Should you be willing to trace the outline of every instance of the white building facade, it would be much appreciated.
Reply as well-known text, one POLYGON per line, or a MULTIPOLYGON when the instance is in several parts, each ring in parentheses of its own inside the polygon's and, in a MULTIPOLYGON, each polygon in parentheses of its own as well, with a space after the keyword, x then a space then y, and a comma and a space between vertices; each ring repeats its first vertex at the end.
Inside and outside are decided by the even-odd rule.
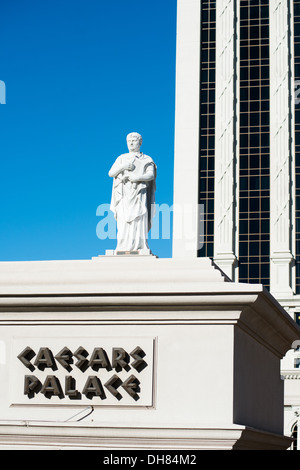
MULTIPOLYGON (((263 284, 288 312, 296 322, 300 322, 300 94, 300 2, 296 0, 178 0, 177 64, 175 143, 174 237, 173 258, 210 257, 235 282, 263 284), (198 229, 193 238, 186 239, 179 232, 183 204, 198 213, 198 229), (198 211, 199 203, 204 210, 198 211)), ((282 374, 285 379, 285 433, 296 435, 300 403, 300 354, 296 351, 287 355, 282 364, 282 374)))

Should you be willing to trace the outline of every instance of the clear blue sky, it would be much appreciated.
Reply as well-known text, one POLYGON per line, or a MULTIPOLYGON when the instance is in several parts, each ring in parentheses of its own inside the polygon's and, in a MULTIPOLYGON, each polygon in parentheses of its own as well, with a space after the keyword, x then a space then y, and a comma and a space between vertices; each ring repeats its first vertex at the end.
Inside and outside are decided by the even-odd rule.
MULTIPOLYGON (((112 181, 108 176, 108 171, 117 155, 126 152, 126 135, 133 131, 141 133, 144 141, 141 151, 152 156, 158 167, 156 199, 159 204, 172 204, 173 198, 176 17, 176 0, 36 0, 1 0, 0 57, 0 79, 6 83, 6 105, 0 105, 0 150, 1 154, 0 215, 0 261, 63 259, 88 259, 115 247, 115 241, 100 241, 95 232, 99 219, 95 213, 100 204, 110 202, 112 181)), ((171 257, 171 240, 149 240, 153 252, 161 257, 171 257)))

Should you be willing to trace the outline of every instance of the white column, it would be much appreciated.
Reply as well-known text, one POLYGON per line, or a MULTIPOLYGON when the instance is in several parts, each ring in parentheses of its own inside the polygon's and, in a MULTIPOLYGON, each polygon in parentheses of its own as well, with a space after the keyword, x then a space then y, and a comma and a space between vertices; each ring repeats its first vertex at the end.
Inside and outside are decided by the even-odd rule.
POLYGON ((175 124, 175 150, 174 173, 174 207, 173 230, 173 257, 197 258, 198 238, 198 209, 199 173, 199 137, 200 115, 200 56, 201 34, 201 0, 178 0, 177 15, 176 101, 175 124))
POLYGON ((217 0, 216 6, 216 101, 215 120, 216 124, 215 133, 215 207, 214 240, 214 261, 232 280, 234 276, 234 268, 236 259, 234 247, 234 241, 235 225, 234 221, 235 201, 235 179, 234 175, 235 165, 235 71, 235 0, 217 0))
POLYGON ((289 128, 290 108, 289 32, 288 1, 272 0, 270 4, 270 215, 270 290, 276 296, 292 295, 291 272, 291 267, 293 259, 291 240, 291 193, 292 189, 291 180, 290 127, 289 128))

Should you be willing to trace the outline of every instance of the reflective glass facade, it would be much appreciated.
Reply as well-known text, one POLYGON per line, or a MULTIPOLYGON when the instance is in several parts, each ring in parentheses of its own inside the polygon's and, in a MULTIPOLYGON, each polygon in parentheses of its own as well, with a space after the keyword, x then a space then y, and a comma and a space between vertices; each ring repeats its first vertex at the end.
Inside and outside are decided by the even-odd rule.
MULTIPOLYGON (((294 105, 294 109, 290 108, 289 127, 286 138, 290 147, 290 172, 288 184, 293 195, 290 214, 292 231, 290 240, 283 251, 295 255, 295 265, 292 269, 289 283, 294 294, 300 294, 300 0, 286 0, 283 22, 287 34, 278 39, 273 29, 270 38, 270 19, 272 29, 277 19, 270 0, 239 0, 234 3, 234 32, 234 53, 236 57, 235 97, 227 104, 233 106, 236 119, 236 127, 233 133, 233 159, 235 167, 233 178, 234 195, 236 206, 232 216, 233 226, 233 252, 237 259, 237 268, 233 274, 236 281, 251 283, 261 283, 270 290, 270 277, 274 281, 274 250, 272 267, 270 272, 270 233, 273 237, 275 227, 270 227, 270 174, 275 175, 276 164, 270 153, 270 104, 275 109, 280 109, 270 102, 270 44, 274 47, 281 47, 281 43, 287 40, 291 53, 288 74, 293 73, 290 84, 291 90, 286 91, 285 99, 294 105), (289 100, 289 92, 294 93, 293 99, 289 100)), ((214 258, 214 233, 220 233, 218 227, 214 225, 214 215, 218 209, 215 205, 215 146, 216 79, 221 80, 216 75, 216 42, 218 23, 216 16, 217 1, 201 1, 201 54, 199 172, 199 203, 204 204, 205 210, 205 222, 204 247, 198 252, 199 256, 214 258)), ((275 53, 271 57, 272 73, 276 73, 275 53)), ((272 175, 272 187, 274 191, 275 180, 272 175)), ((219 17, 223 16, 223 10, 219 9, 219 17)), ((232 22, 228 21, 228 27, 232 29, 232 22)), ((283 5, 278 1, 278 7, 283 5)))
POLYGON ((240 1, 240 91, 239 164, 239 278, 240 282, 263 283, 268 289, 270 284, 270 260, 269 256, 270 246, 270 138, 269 134, 270 128, 269 73, 269 2, 265 0, 240 1))
POLYGON ((199 256, 209 257, 213 257, 214 223, 214 166, 215 144, 215 83, 216 51, 216 1, 209 0, 201 2, 201 22, 202 26, 201 35, 201 78, 200 101, 200 158, 199 162, 200 172, 200 180, 199 203, 204 205, 204 246, 199 252, 199 256))
POLYGON ((294 23, 294 69, 295 91, 295 131, 294 135, 295 145, 295 179, 296 183, 295 192, 295 199, 296 221, 295 225, 296 253, 296 293, 300 294, 300 1, 294 0, 293 3, 294 11, 293 9, 294 23))

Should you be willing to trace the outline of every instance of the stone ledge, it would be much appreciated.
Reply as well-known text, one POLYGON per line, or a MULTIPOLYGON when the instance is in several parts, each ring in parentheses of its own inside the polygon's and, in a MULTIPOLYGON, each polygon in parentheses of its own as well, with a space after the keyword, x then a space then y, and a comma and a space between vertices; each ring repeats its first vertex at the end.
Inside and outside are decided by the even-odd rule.
POLYGON ((139 449, 143 450, 160 449, 171 449, 182 450, 187 449, 202 450, 286 450, 291 444, 292 440, 287 437, 237 425, 221 428, 137 428, 115 427, 105 427, 97 425, 86 425, 82 423, 65 423, 18 421, 20 422, 0 422, 0 446, 12 449, 21 447, 36 448, 51 448, 55 449, 72 448, 77 449, 91 448, 104 449, 139 449))
POLYGON ((180 292, 192 289, 197 292, 200 283, 205 283, 206 287, 210 283, 226 283, 227 277, 207 258, 201 258, 190 261, 170 259, 160 259, 150 256, 130 256, 108 257, 104 256, 96 259, 85 260, 43 261, 21 262, 0 262, 0 295, 59 294, 81 294, 92 293, 96 294, 140 292, 180 292))

